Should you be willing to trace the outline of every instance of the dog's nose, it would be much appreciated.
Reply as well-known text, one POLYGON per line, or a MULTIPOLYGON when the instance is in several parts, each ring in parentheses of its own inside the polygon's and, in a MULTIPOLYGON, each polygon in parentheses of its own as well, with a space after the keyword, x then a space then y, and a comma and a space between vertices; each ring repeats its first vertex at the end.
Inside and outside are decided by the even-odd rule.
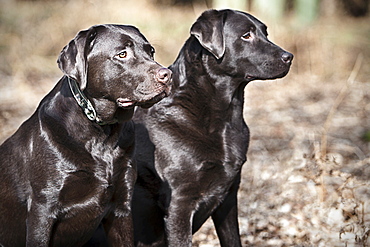
POLYGON ((291 63, 291 60, 292 62, 294 56, 292 56, 294 55, 288 52, 284 52, 281 57, 282 61, 285 63, 291 63))
POLYGON ((156 76, 156 78, 158 82, 160 82, 164 84, 166 84, 170 82, 172 77, 172 73, 171 70, 170 70, 166 68, 161 68, 157 71, 156 76))

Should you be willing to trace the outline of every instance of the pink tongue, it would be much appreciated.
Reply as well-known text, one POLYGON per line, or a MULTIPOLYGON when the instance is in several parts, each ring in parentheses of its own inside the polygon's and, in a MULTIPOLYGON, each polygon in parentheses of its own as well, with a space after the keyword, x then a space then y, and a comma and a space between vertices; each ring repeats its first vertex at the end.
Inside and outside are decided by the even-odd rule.
POLYGON ((124 102, 123 104, 122 102, 122 107, 127 107, 132 105, 134 103, 132 102, 124 102))
POLYGON ((120 107, 127 107, 131 106, 135 103, 134 101, 130 101, 123 99, 119 99, 118 98, 117 103, 120 107))

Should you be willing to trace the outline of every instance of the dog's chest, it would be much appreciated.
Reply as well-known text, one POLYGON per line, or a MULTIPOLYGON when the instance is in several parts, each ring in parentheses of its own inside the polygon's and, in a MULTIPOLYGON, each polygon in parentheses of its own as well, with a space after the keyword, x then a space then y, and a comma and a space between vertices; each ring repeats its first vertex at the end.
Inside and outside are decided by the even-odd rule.
POLYGON ((121 150, 117 149, 115 149, 110 145, 108 146, 96 140, 92 140, 86 143, 86 147, 90 154, 91 154, 91 158, 93 159, 93 163, 95 163, 95 174, 101 178, 101 179, 105 179, 104 178, 108 181, 110 181, 114 173, 114 169, 115 159, 119 159, 121 150))
MULTIPOLYGON (((213 123, 209 126, 191 125, 192 126, 186 125, 181 128, 181 132, 176 130, 176 134, 170 134, 173 136, 178 135, 178 140, 182 140, 181 145, 184 145, 183 150, 186 146, 187 152, 193 158, 198 158, 197 163, 199 164, 204 162, 221 163, 225 167, 232 167, 236 169, 245 162, 245 160, 249 139, 249 134, 248 129, 244 123, 235 123, 229 122, 225 123, 221 121, 217 123, 213 123)), ((205 166, 204 169, 208 169, 205 166)))
POLYGON ((239 172, 246 159, 246 154, 248 146, 249 136, 247 127, 240 125, 220 124, 217 129, 211 132, 205 128, 194 129, 194 127, 185 124, 179 128, 178 121, 177 126, 172 128, 161 129, 152 130, 151 133, 155 133, 154 141, 156 148, 156 169, 162 177, 170 180, 174 187, 181 186, 183 180, 193 181, 196 186, 200 185, 206 188, 210 189, 222 181, 226 183, 223 187, 228 187, 227 183, 231 182, 239 172))
POLYGON ((59 162, 62 163, 69 164, 67 168, 66 165, 62 165, 58 168, 63 181, 59 196, 61 203, 66 206, 70 203, 74 204, 94 200, 98 203, 105 203, 110 200, 113 192, 113 189, 118 179, 124 165, 123 161, 124 151, 121 150, 92 139, 93 140, 87 142, 85 146, 88 152, 81 152, 81 155, 71 162, 59 162))

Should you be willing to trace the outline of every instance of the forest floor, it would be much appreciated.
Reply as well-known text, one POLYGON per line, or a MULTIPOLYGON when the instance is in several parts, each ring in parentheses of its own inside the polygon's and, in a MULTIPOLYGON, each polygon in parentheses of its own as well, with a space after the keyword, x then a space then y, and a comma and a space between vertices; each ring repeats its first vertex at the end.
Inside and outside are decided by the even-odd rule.
MULTIPOLYGON (((246 86, 244 117, 250 129, 251 139, 247 162, 243 168, 239 196, 239 220, 243 246, 370 246, 370 33, 369 18, 354 19, 341 16, 334 16, 328 19, 321 19, 307 27, 296 27, 293 20, 288 18, 285 23, 269 21, 257 15, 269 27, 270 39, 295 55, 291 72, 283 79, 272 81, 255 81, 246 86)), ((9 1, 0 8, 0 114, 0 144, 12 134, 33 112, 42 98, 54 85, 62 74, 57 67, 56 60, 59 52, 78 31, 98 23, 125 23, 137 25, 157 50, 156 60, 167 66, 171 64, 188 35, 191 24, 205 7, 200 5, 190 9, 153 6, 144 1, 124 1, 113 0, 100 2, 92 1, 47 1, 23 2, 9 1), (151 15, 143 14, 137 9, 144 9, 151 15)), ((201 247, 217 247, 219 244, 211 220, 207 222, 194 236, 193 245, 201 247)))

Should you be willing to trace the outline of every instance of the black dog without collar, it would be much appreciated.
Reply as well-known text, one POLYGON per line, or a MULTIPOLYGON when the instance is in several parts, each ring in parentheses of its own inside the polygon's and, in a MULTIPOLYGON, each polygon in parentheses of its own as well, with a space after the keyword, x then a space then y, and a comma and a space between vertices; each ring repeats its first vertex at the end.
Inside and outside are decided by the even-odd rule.
POLYGON ((137 110, 134 117, 136 128, 138 176, 133 199, 133 214, 135 230, 135 245, 141 246, 191 247, 192 233, 196 232, 209 217, 213 218, 221 246, 241 246, 237 217, 237 191, 239 186, 241 169, 246 160, 249 138, 249 130, 243 119, 244 89, 248 82, 258 79, 262 80, 280 78, 288 73, 293 56, 268 40, 266 26, 251 15, 241 12, 229 10, 208 10, 201 15, 191 28, 191 35, 182 48, 176 61, 170 67, 174 74, 172 94, 149 110, 137 110))

